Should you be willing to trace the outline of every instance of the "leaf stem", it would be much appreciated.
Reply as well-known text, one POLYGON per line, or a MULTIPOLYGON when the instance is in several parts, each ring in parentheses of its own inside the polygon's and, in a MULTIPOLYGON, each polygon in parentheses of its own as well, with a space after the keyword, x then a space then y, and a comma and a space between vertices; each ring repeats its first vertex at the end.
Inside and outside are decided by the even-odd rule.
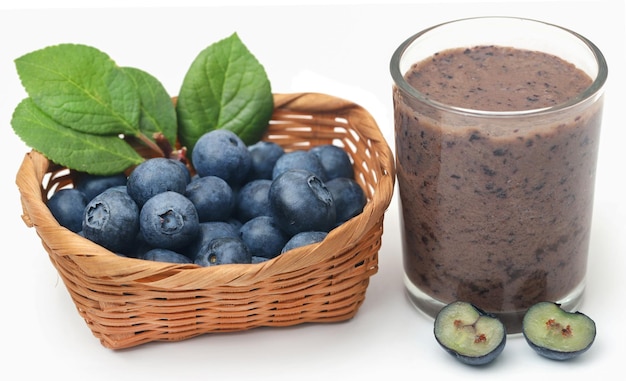
POLYGON ((147 146, 150 150, 155 152, 160 156, 166 156, 166 155, 161 146, 150 139, 145 135, 142 133, 137 136, 139 140, 147 146))

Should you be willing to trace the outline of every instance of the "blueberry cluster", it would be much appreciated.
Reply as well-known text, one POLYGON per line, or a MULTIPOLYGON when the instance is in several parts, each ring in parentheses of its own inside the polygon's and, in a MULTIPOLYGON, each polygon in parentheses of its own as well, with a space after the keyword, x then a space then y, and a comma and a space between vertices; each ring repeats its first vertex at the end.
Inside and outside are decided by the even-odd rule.
POLYGON ((147 159, 127 175, 101 176, 82 175, 77 177, 73 188, 64 188, 55 192, 48 201, 49 210, 61 225, 122 256, 173 263, 193 263, 203 266, 238 263, 258 263, 275 257, 286 251, 323 240, 329 231, 362 212, 366 202, 365 193, 355 180, 351 160, 343 149, 332 144, 317 146, 308 150, 286 151, 276 143, 263 141, 248 146, 231 130, 219 129, 204 134, 196 143, 190 157, 195 172, 193 176, 184 162, 164 157, 147 159))

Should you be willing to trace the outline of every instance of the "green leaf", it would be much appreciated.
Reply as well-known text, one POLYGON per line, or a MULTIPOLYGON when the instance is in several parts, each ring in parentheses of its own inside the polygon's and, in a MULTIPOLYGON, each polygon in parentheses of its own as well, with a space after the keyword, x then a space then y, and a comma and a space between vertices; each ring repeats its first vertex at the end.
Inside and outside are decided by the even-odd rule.
POLYGON ((141 132, 154 142, 154 134, 161 132, 172 146, 176 143, 177 135, 177 120, 176 111, 172 99, 160 81, 150 74, 140 69, 128 67, 122 68, 126 73, 134 82, 139 94, 141 108, 139 123, 139 127, 141 132))
POLYGON ((26 97, 16 108, 12 117, 11 124, 14 131, 27 145, 45 155, 49 160, 69 168, 98 175, 107 175, 119 173, 134 165, 141 163, 144 159, 128 144, 117 135, 106 136, 83 133, 61 125, 52 119, 36 106, 32 99, 26 97))
POLYGON ((15 60, 17 71, 23 85, 33 102, 46 114, 59 123, 76 130, 93 134, 139 134, 140 100, 134 82, 104 53, 92 47, 78 44, 61 44, 48 47, 23 55, 15 60))
POLYGON ((247 144, 251 144, 259 140, 266 129, 273 111, 273 97, 269 80, 263 67, 242 42, 236 33, 207 47, 195 58, 184 78, 178 98, 177 107, 179 138, 190 154, 197 140, 205 133, 215 129, 224 128, 232 130, 247 144))

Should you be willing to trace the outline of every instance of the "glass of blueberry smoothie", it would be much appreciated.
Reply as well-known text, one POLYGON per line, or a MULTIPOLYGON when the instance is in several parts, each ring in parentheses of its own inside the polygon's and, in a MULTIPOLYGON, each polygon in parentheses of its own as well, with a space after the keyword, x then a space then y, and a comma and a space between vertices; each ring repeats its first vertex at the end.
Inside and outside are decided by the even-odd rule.
POLYGON ((540 21, 505 17, 479 17, 448 22, 429 28, 410 37, 394 52, 390 65, 393 84, 396 159, 402 230, 405 283, 408 297, 422 311, 433 317, 445 305, 457 300, 466 301, 501 318, 509 333, 520 333, 523 314, 533 304, 542 301, 558 301, 566 311, 578 308, 584 291, 593 206, 595 175, 603 102, 603 91, 608 69, 603 55, 592 42, 572 31, 540 21))

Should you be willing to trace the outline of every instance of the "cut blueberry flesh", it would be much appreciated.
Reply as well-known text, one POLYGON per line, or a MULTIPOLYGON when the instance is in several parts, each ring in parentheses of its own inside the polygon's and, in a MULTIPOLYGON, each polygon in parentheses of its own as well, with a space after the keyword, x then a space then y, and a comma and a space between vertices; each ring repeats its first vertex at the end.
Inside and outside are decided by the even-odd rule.
POLYGON ((595 322, 586 315, 580 312, 569 312, 562 309, 559 304, 552 302, 541 302, 532 306, 526 313, 523 320, 523 334, 528 344, 539 354, 545 357, 556 360, 567 360, 586 352, 594 342, 596 334, 595 322))
POLYGON ((447 352, 465 364, 474 365, 483 365, 495 360, 504 349, 506 342, 506 329, 500 320, 493 315, 487 313, 470 303, 457 301, 447 305, 440 310, 435 319, 434 334, 437 341, 447 352))

